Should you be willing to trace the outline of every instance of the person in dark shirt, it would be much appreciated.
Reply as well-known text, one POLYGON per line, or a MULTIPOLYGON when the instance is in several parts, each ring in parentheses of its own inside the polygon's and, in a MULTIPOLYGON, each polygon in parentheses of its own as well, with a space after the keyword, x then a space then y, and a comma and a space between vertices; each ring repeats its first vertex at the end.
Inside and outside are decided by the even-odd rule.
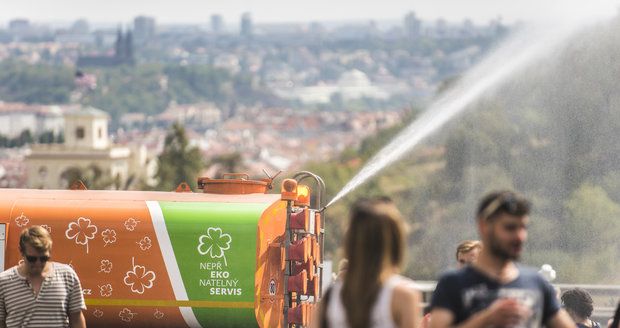
POLYGON ((578 328, 602 328, 599 322, 594 321, 590 318, 592 314, 594 307, 593 301, 590 294, 585 290, 581 288, 574 288, 563 293, 561 297, 562 305, 566 310, 576 324, 578 328))
POLYGON ((608 324, 608 328, 620 328, 620 302, 619 302, 616 309, 614 317, 612 318, 608 324))
POLYGON ((529 223, 530 202, 522 196, 510 191, 488 193, 480 202, 477 213, 477 227, 484 246, 476 262, 459 270, 446 273, 439 281, 431 301, 432 313, 431 328, 461 327, 466 328, 488 327, 535 328, 544 326, 552 328, 576 328, 570 317, 559 305, 553 287, 533 269, 516 265, 520 257, 524 245, 527 239, 527 227, 529 223))

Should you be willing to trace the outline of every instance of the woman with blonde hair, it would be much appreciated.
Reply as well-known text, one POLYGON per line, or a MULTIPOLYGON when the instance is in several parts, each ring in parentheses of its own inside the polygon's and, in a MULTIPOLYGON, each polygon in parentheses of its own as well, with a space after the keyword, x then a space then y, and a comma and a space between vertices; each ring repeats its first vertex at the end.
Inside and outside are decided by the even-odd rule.
POLYGON ((404 265, 406 241, 405 234, 406 226, 400 212, 389 198, 361 199, 351 208, 350 223, 345 239, 345 256, 348 260, 348 268, 342 281, 338 280, 325 294, 320 306, 318 319, 314 323, 314 327, 347 327, 351 328, 398 327, 417 327, 420 317, 420 292, 414 289, 412 280, 398 274, 404 265))

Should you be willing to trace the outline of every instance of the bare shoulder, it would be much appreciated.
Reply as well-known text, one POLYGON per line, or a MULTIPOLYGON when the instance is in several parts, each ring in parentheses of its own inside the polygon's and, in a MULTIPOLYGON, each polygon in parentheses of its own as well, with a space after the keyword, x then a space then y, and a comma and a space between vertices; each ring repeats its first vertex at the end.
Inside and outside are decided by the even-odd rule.
POLYGON ((405 283, 394 286, 393 295, 394 299, 399 300, 405 301, 409 300, 414 301, 418 301, 421 296, 421 292, 416 288, 414 283, 405 283))
POLYGON ((415 288, 415 284, 411 281, 403 281, 405 282, 396 284, 393 288, 391 304, 392 314, 394 321, 398 327, 409 327, 407 328, 419 327, 419 323, 421 319, 421 311, 420 306, 421 296, 421 292, 415 288))
POLYGON ((394 296, 399 295, 405 297, 413 297, 420 296, 420 292, 417 288, 416 289, 414 284, 410 284, 407 283, 403 284, 399 284, 395 286, 394 287, 394 296))

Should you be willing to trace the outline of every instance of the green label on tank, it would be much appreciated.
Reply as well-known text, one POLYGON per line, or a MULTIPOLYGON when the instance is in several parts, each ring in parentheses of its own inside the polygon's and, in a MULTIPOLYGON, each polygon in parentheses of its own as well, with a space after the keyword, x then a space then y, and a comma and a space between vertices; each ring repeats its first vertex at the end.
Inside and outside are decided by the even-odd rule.
POLYGON ((189 301, 209 301, 212 306, 192 308, 198 320, 205 327, 244 327, 257 326, 254 309, 255 294, 256 244, 258 222, 263 212, 270 204, 234 203, 214 203, 160 202, 166 225, 189 301))

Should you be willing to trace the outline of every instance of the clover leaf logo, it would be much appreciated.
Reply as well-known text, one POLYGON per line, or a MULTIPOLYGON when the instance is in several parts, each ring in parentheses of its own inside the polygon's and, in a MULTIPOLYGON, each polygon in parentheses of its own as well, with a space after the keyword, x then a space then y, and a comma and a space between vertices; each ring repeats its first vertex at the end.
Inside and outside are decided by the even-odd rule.
POLYGON ((206 235, 201 235, 198 240, 199 242, 197 249, 200 254, 203 255, 209 254, 213 258, 223 258, 225 267, 227 266, 227 262, 224 251, 229 249, 232 239, 230 235, 223 232, 221 228, 217 228, 209 227, 206 235))

